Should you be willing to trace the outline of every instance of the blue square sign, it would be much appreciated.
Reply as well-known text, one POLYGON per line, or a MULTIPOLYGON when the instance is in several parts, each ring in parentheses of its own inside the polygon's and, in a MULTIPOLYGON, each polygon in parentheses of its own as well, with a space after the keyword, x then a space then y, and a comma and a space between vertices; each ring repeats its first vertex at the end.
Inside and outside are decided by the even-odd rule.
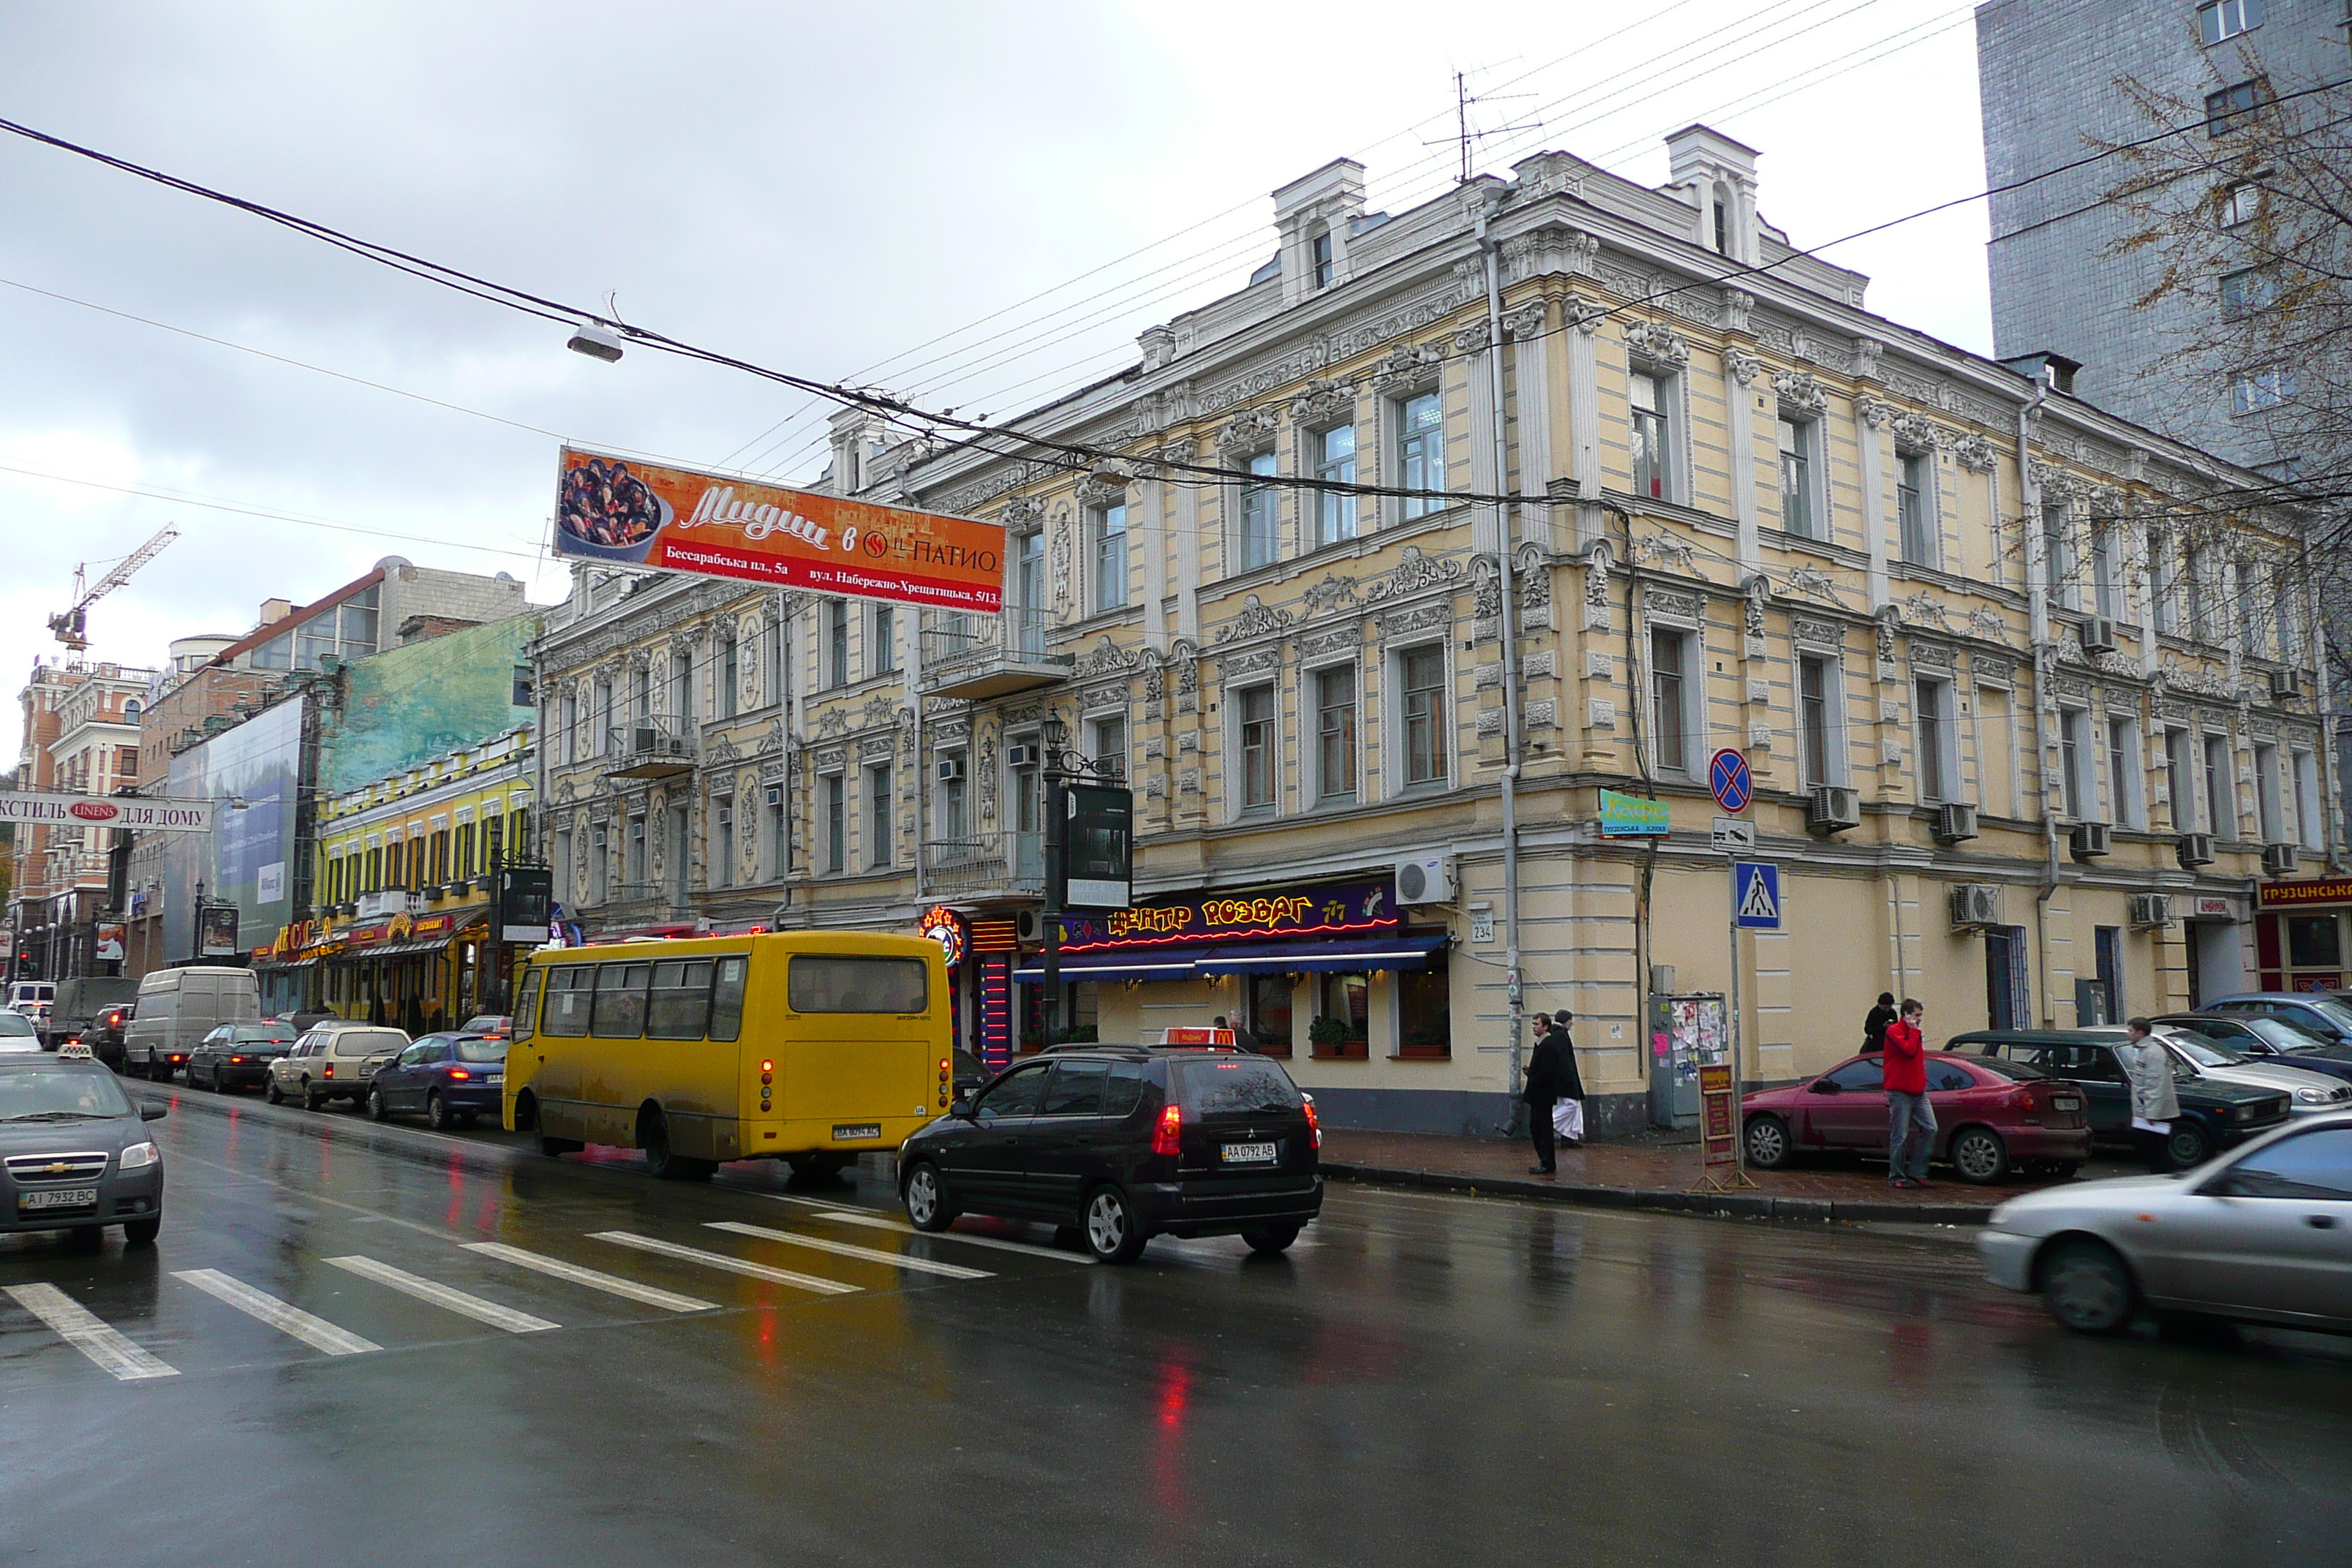
POLYGON ((1735 922, 1739 928, 1778 931, 1781 926, 1781 894, 1778 866, 1765 863, 1733 862, 1733 890, 1735 922))

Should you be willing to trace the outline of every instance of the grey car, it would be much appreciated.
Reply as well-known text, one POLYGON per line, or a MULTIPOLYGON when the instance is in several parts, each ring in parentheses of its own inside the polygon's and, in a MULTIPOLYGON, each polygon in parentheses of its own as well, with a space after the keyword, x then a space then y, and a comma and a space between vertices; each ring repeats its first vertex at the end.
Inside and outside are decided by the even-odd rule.
POLYGON ((161 1229, 164 1182, 162 1153, 142 1125, 165 1114, 163 1107, 138 1108, 126 1097, 112 1073, 89 1057, 87 1047, 67 1046, 55 1055, 0 1056, 0 1232, 72 1230, 94 1241, 105 1226, 121 1225, 130 1244, 152 1244, 161 1229))
POLYGON ((2219 1081, 2287 1091, 2290 1097, 2289 1118, 2304 1118, 2352 1110, 2352 1082, 2273 1059, 2259 1060, 2233 1052, 2216 1040, 2181 1026, 2158 1024, 2154 1033, 2177 1058, 2188 1062, 2200 1076, 2219 1081))
POLYGON ((1992 1282, 2012 1290, 2040 1292, 2052 1317, 2072 1331, 2109 1334, 2128 1328, 2143 1309, 2352 1334, 2352 1113, 2292 1121, 2186 1173, 2070 1184, 2021 1195, 1997 1207, 1978 1241, 1992 1282))

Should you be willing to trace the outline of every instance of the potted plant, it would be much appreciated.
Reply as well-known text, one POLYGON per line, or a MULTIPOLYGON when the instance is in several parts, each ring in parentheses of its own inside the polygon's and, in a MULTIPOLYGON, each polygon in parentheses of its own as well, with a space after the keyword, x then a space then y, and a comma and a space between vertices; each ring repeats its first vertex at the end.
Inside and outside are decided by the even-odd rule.
POLYGON ((1309 1037, 1316 1055, 1336 1058, 1344 1054, 1349 1037, 1347 1021, 1334 1016, 1319 1016, 1312 1020, 1309 1028, 1309 1037))

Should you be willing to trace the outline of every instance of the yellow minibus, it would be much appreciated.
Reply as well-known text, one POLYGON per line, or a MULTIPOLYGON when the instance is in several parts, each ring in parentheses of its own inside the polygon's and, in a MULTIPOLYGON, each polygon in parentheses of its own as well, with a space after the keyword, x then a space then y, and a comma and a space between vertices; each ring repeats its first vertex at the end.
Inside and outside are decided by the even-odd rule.
POLYGON ((558 1155, 592 1144, 644 1150, 652 1173, 671 1180, 707 1180, 720 1161, 781 1157, 798 1173, 837 1172, 860 1152, 895 1149, 911 1132, 947 1110, 951 1095, 950 1005, 941 948, 928 938, 861 932, 799 931, 551 949, 534 954, 520 977, 502 1101, 508 1129, 538 1131, 541 1152, 558 1155))

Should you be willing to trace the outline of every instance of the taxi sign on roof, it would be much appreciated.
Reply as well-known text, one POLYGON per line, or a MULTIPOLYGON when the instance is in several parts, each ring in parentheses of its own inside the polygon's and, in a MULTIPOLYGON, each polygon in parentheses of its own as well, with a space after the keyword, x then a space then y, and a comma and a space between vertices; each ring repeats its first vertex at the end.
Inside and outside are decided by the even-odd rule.
POLYGON ((93 1060, 93 1053, 89 1046, 79 1041, 70 1041, 60 1046, 56 1053, 60 1060, 93 1060))

